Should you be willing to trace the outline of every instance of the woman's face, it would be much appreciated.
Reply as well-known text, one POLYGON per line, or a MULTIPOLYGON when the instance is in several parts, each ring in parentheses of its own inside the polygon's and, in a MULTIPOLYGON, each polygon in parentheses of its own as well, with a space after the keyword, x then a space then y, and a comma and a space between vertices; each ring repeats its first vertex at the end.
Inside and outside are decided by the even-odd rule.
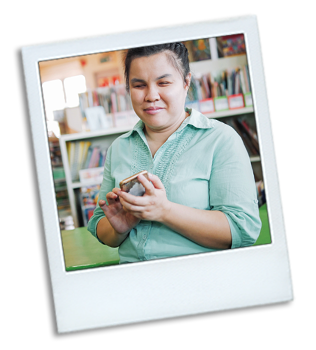
POLYGON ((146 126, 153 130, 159 131, 170 128, 175 125, 179 126, 179 124, 185 117, 185 112, 184 107, 186 95, 189 87, 190 79, 191 75, 189 73, 186 84, 181 74, 172 64, 169 60, 166 53, 162 53, 164 52, 146 57, 135 58, 131 63, 129 79, 131 100, 136 113, 146 126))

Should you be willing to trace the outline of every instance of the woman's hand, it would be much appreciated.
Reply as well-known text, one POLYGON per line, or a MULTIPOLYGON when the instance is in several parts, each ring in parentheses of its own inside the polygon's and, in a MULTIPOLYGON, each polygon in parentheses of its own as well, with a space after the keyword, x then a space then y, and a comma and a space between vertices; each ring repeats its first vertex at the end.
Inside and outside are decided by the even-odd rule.
MULTIPOLYGON (((129 232, 134 227, 139 223, 140 219, 136 217, 130 213, 124 210, 122 205, 119 200, 118 195, 113 192, 109 192, 106 196, 108 202, 107 206, 106 201, 102 200, 99 201, 99 206, 103 211, 106 217, 113 228, 118 234, 125 234, 129 232)), ((112 191, 119 189, 116 188, 112 191)))
POLYGON ((148 174, 151 182, 146 179, 143 175, 139 175, 138 178, 139 182, 144 186, 145 190, 145 194, 141 197, 132 195, 128 193, 122 191, 116 188, 112 190, 119 198, 119 199, 124 211, 129 214, 137 218, 144 220, 155 221, 162 222, 166 213, 167 213, 170 207, 170 203, 167 198, 165 189, 161 181, 156 175, 148 174))

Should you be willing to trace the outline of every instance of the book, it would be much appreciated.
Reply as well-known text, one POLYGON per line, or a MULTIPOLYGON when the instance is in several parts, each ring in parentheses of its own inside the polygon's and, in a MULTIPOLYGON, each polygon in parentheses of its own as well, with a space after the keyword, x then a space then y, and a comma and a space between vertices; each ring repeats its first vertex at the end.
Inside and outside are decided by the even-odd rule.
POLYGON ((85 206, 90 205, 97 205, 98 198, 100 189, 100 185, 95 185, 91 186, 84 186, 80 188, 82 204, 85 206))
POLYGON ((92 147, 90 141, 72 141, 67 143, 67 148, 69 160, 69 164, 71 175, 72 181, 79 181, 79 173, 81 169, 91 168, 95 168, 101 166, 103 167, 106 157, 107 148, 101 149, 97 146, 98 147, 92 147))
POLYGON ((245 78, 243 70, 239 69, 239 74, 241 83, 242 93, 244 94, 248 92, 246 87, 245 78))
POLYGON ((66 145, 67 150, 68 162, 70 169, 71 167, 73 157, 73 153, 72 146, 73 148, 72 142, 68 142, 66 145))
POLYGON ((255 182, 256 188, 258 203, 258 205, 259 207, 266 203, 266 199, 265 192, 264 182, 262 180, 255 182))
POLYGON ((240 120, 241 119, 233 119, 233 125, 234 125, 236 130, 240 130, 239 131, 244 142, 248 147, 250 150, 250 156, 257 155, 259 155, 259 151, 254 145, 250 136, 246 131, 240 120))
POLYGON ((89 167, 89 165, 93 149, 93 147, 89 146, 87 154, 86 160, 83 167, 81 168, 85 169, 89 167))
POLYGON ((252 92, 251 87, 249 72, 249 69, 247 64, 246 66, 245 64, 244 69, 246 80, 247 88, 247 92, 252 92))
POLYGON ((111 94, 112 111, 113 113, 117 112, 117 102, 116 95, 114 91, 112 91, 111 94))
POLYGON ((228 118, 228 119, 224 121, 227 125, 231 126, 239 135, 243 141, 244 144, 248 154, 250 156, 254 155, 253 153, 254 151, 250 141, 247 137, 244 132, 241 131, 239 126, 234 118, 228 118))
POLYGON ((251 141, 256 149, 259 155, 259 146, 257 133, 252 129, 246 121, 247 120, 241 119, 239 117, 239 121, 242 126, 244 129, 248 134, 251 140, 251 141))
POLYGON ((211 89, 209 75, 205 74, 203 74, 201 79, 202 81, 202 85, 205 92, 205 97, 204 99, 212 97, 211 96, 211 89))
POLYGON ((80 163, 80 167, 79 167, 80 169, 84 169, 88 154, 88 151, 91 145, 91 142, 87 141, 85 142, 84 143, 84 144, 82 152, 82 157, 80 163))
POLYGON ((96 207, 98 200, 100 188, 100 185, 95 185, 91 186, 85 186, 80 189, 80 204, 83 216, 84 225, 87 226, 88 222, 93 214, 94 210, 96 207))
POLYGON ((90 219, 93 215, 95 208, 95 206, 88 207, 88 206, 83 208, 83 214, 84 226, 87 226, 90 219))
POLYGON ((249 84, 246 71, 246 67, 244 67, 246 66, 242 67, 242 70, 245 82, 246 88, 246 93, 249 92, 249 84))
POLYGON ((104 167, 104 164, 106 159, 107 149, 102 149, 100 152, 99 168, 100 167, 104 167))
POLYGON ((77 181, 79 178, 78 170, 79 168, 79 160, 80 146, 80 142, 78 141, 74 142, 72 142, 74 151, 73 152, 73 159, 70 169, 72 181, 77 181))
POLYGON ((93 148, 91 156, 89 163, 88 168, 94 168, 98 166, 100 157, 100 149, 98 146, 93 148))
POLYGON ((83 141, 79 141, 77 142, 76 142, 78 149, 78 158, 76 164, 77 164, 76 175, 79 174, 79 170, 81 169, 82 160, 83 158, 83 154, 85 142, 83 141))

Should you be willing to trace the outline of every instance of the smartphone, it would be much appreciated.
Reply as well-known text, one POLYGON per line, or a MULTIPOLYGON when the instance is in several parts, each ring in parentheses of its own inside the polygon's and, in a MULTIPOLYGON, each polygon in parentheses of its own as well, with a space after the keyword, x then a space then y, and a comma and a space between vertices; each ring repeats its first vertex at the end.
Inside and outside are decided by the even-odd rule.
POLYGON ((144 176, 149 180, 148 175, 148 171, 144 170, 125 179, 120 182, 120 187, 122 191, 129 193, 136 196, 143 196, 145 192, 145 189, 143 185, 139 182, 137 178, 140 174, 144 176))

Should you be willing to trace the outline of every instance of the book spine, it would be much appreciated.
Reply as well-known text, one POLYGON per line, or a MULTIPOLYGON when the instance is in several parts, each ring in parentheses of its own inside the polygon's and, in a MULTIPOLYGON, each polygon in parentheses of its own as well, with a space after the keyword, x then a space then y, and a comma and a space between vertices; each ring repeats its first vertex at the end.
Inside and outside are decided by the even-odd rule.
POLYGON ((92 91, 90 90, 86 93, 88 94, 87 98, 88 96, 88 107, 92 107, 93 105, 93 98, 92 91))
POLYGON ((102 156, 102 152, 100 152, 99 160, 98 165, 97 167, 101 167, 103 155, 102 156))
POLYGON ((236 86, 235 79, 236 74, 234 69, 232 72, 231 78, 232 88, 231 94, 234 95, 235 93, 235 84, 236 86))
POLYGON ((259 145, 257 135, 250 127, 245 120, 243 120, 239 119, 239 122, 247 133, 248 134, 251 141, 258 154, 259 154, 259 145))
POLYGON ((231 126, 239 135, 243 141, 244 144, 249 156, 250 156, 254 155, 252 153, 251 146, 250 148, 249 144, 245 138, 244 134, 241 131, 235 120, 227 120, 227 124, 231 126))
POLYGON ((244 95, 247 91, 244 79, 244 75, 242 70, 239 70, 240 81, 241 81, 242 92, 244 95))
POLYGON ((238 119, 236 120, 234 120, 234 122, 237 128, 239 129, 242 136, 242 138, 246 146, 247 145, 249 147, 251 154, 249 155, 259 155, 259 154, 255 147, 254 147, 250 137, 247 133, 238 119))
POLYGON ((117 111, 116 96, 116 95, 113 91, 111 94, 112 113, 116 113, 117 111))
POLYGON ((210 97, 210 93, 207 82, 207 77, 208 76, 204 75, 203 74, 202 79, 203 88, 205 92, 205 98, 209 98, 210 97))
POLYGON ((89 165, 90 163, 93 150, 93 149, 90 145, 88 149, 86 161, 83 168, 85 169, 89 168, 89 165))
POLYGON ((99 162, 100 152, 99 147, 94 147, 93 150, 89 164, 88 168, 92 168, 97 167, 99 162))
POLYGON ((101 166, 104 167, 105 161, 106 161, 107 149, 104 149, 103 152, 102 162, 101 166))
POLYGON ((249 87, 249 91, 247 92, 251 92, 251 85, 250 78, 249 74, 248 65, 245 65, 245 69, 248 82, 249 87))
POLYGON ((78 169, 79 153, 80 144, 79 141, 75 141, 77 142, 74 142, 74 149, 73 162, 71 166, 71 175, 72 181, 77 181, 79 177, 78 173, 78 169))
POLYGON ((246 91, 247 93, 250 92, 248 79, 247 76, 246 71, 246 67, 244 66, 242 70, 245 82, 246 87, 246 91))
POLYGON ((235 87, 234 91, 235 89, 235 94, 238 94, 239 92, 239 76, 237 71, 236 73, 235 83, 235 87))

